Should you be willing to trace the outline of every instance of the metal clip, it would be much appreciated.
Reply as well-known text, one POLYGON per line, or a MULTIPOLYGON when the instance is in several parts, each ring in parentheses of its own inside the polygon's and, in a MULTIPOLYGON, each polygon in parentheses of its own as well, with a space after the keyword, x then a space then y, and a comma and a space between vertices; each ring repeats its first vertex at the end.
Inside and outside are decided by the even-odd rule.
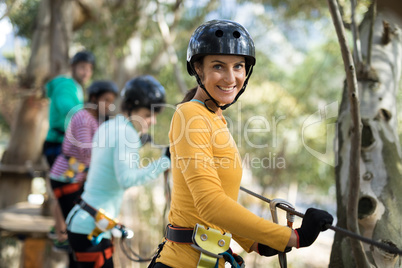
POLYGON ((206 228, 202 225, 198 224, 197 223, 194 229, 192 240, 193 239, 194 244, 190 245, 201 252, 199 261, 197 265, 198 268, 205 268, 214 267, 219 261, 223 256, 218 254, 228 251, 232 234, 226 233, 223 234, 218 230, 211 228, 206 228))
MULTIPOLYGON (((277 213, 277 205, 281 204, 286 206, 293 210, 295 210, 294 206, 292 204, 285 200, 281 199, 272 199, 270 203, 270 209, 272 217, 273 222, 278 223, 279 223, 277 213)), ((281 268, 285 268, 287 267, 287 263, 286 254, 285 252, 280 252, 278 255, 280 266, 281 268)), ((295 216, 296 215, 289 213, 291 212, 287 212, 287 223, 288 227, 292 228, 295 216)))

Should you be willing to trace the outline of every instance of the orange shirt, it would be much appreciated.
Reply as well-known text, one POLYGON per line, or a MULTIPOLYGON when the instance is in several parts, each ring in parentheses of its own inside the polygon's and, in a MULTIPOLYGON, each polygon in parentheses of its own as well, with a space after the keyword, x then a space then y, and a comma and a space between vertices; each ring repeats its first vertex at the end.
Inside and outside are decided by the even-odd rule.
MULTIPOLYGON (((291 231, 288 227, 281 226, 257 216, 239 204, 237 202, 242 173, 241 159, 235 143, 227 127, 225 120, 207 110, 201 103, 192 101, 179 105, 172 119, 169 135, 171 156, 171 167, 173 179, 172 201, 169 216, 170 223, 174 226, 193 228, 198 223, 205 226, 231 233, 234 239, 248 252, 254 241, 268 245, 276 249, 283 251, 288 243, 291 231)), ((201 254, 189 245, 174 243, 167 241, 157 261, 176 268, 185 267, 195 267, 201 254)), ((219 267, 223 267, 223 261, 219 267)))

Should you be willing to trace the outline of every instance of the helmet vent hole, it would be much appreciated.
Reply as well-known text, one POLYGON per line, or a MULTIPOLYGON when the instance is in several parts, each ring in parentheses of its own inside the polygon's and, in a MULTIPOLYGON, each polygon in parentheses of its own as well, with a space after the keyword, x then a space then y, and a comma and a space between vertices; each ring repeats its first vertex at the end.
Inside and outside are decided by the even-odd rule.
POLYGON ((234 31, 233 34, 234 37, 236 38, 240 38, 240 33, 238 31, 234 31))
POLYGON ((222 37, 223 35, 223 31, 221 30, 217 30, 215 33, 216 36, 218 37, 222 37))

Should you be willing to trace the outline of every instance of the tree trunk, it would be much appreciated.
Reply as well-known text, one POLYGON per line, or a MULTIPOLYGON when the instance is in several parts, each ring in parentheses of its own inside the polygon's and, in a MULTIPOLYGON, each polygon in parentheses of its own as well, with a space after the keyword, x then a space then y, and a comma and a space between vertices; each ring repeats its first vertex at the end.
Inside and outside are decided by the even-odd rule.
POLYGON ((0 194, 1 198, 0 208, 4 208, 19 202, 27 200, 27 196, 30 194, 32 173, 33 170, 43 170, 46 166, 43 165, 41 160, 42 144, 48 128, 47 115, 47 101, 36 96, 32 95, 20 101, 20 105, 17 109, 17 114, 14 119, 11 138, 7 149, 3 155, 1 164, 0 185, 0 194))
MULTIPOLYGON (((402 197, 399 193, 402 189, 402 161, 397 126, 396 96, 400 81, 402 57, 402 50, 401 33, 397 27, 396 20, 391 13, 383 11, 378 13, 375 19, 371 53, 371 66, 361 69, 358 75, 361 119, 362 123, 362 134, 360 168, 361 169, 358 209, 359 228, 361 235, 400 248, 402 247, 402 239, 400 235, 402 231, 402 224, 399 218, 402 211, 402 197)), ((337 135, 338 147, 338 164, 336 170, 337 203, 338 209, 338 227, 346 228, 347 217, 346 210, 348 199, 350 151, 351 144, 350 135, 351 122, 350 109, 345 86, 338 119, 338 131, 337 135)), ((350 239, 337 233, 335 237, 329 267, 356 267, 356 262, 351 252, 350 239)), ((363 244, 366 255, 372 266, 384 268, 393 267, 400 267, 401 263, 398 256, 388 253, 383 250, 363 244)), ((362 45, 362 52, 364 59, 368 57, 367 48, 370 47, 368 39, 371 25, 369 19, 365 19, 360 27, 360 34, 362 45)))
POLYGON ((67 69, 68 63, 68 49, 72 33, 73 17, 71 16, 73 1, 67 0, 43 0, 40 4, 37 26, 33 35, 30 60, 22 84, 25 89, 26 93, 21 100, 12 125, 11 136, 8 147, 2 157, 0 169, 0 209, 21 201, 26 201, 31 189, 32 171, 48 169, 42 160, 42 147, 48 128, 47 109, 47 101, 43 99, 42 88, 45 81, 51 77, 67 69))

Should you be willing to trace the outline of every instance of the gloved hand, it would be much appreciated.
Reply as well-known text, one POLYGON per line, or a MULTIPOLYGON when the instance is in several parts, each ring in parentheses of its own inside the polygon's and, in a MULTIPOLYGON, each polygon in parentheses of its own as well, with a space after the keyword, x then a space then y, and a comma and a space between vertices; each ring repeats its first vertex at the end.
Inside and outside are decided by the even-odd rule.
POLYGON ((165 149, 164 155, 168 157, 170 160, 171 156, 170 152, 170 148, 168 145, 165 149))
POLYGON ((235 253, 232 254, 232 255, 237 263, 241 266, 244 267, 242 266, 244 263, 244 259, 239 255, 235 253))
MULTIPOLYGON (((266 245, 258 243, 258 253, 262 256, 266 256, 268 257, 276 255, 281 252, 266 245)), ((291 247, 286 247, 285 249, 285 253, 289 252, 291 251, 291 247)))
MULTIPOLYGON (((230 248, 224 253, 229 253, 237 263, 240 267, 245 267, 244 264, 244 259, 239 255, 233 252, 231 248, 230 248)), ((234 267, 232 261, 228 255, 224 254, 223 257, 224 258, 226 262, 228 262, 232 264, 232 267, 234 267)))
POLYGON ((332 225, 333 218, 327 211, 311 208, 309 208, 306 212, 304 217, 302 223, 301 227, 295 230, 297 233, 298 239, 297 248, 302 247, 307 247, 311 245, 316 239, 321 231, 327 230, 326 224, 332 225))

